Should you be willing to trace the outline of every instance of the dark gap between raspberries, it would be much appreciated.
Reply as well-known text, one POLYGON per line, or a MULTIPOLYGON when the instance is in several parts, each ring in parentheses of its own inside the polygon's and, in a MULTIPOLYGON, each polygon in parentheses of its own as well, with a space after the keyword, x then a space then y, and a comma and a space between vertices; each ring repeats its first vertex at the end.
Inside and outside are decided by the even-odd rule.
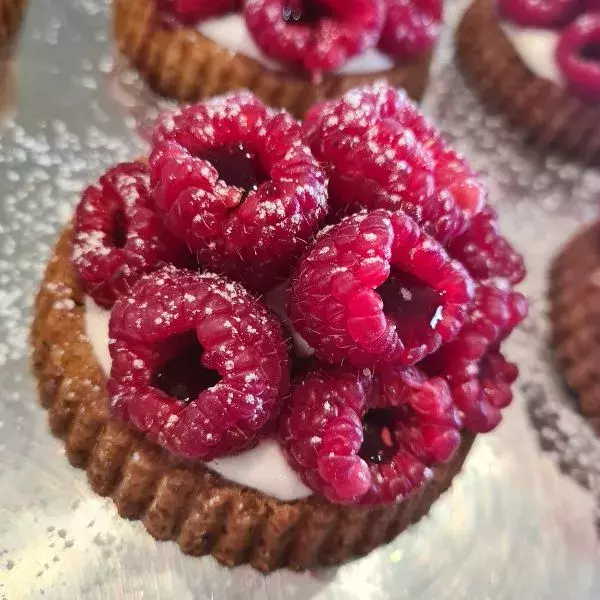
POLYGON ((441 320, 443 307, 442 294, 415 276, 396 268, 392 268, 390 275, 386 281, 377 290, 384 304, 384 312, 396 325, 399 335, 411 345, 415 342, 419 342, 427 332, 422 330, 426 328, 435 330, 437 323, 441 320))
POLYGON ((127 222, 124 210, 118 208, 113 215, 112 240, 112 245, 116 248, 122 248, 125 246, 127 238, 127 222))
POLYGON ((580 55, 582 59, 592 62, 600 62, 600 43, 596 42, 591 43, 587 44, 581 49, 580 55))
POLYGON ((205 368, 202 364, 201 360, 204 350, 198 341, 195 332, 190 332, 182 335, 177 345, 180 349, 160 366, 153 376, 151 385, 170 396, 184 402, 189 403, 199 396, 202 391, 214 386, 222 379, 216 371, 205 368))
POLYGON ((363 441, 358 454, 362 458, 369 463, 376 464, 389 463, 397 452, 398 448, 394 433, 394 416, 392 411, 388 409, 372 409, 367 412, 362 419, 363 429, 363 441))
POLYGON ((244 200, 250 191, 256 191, 261 183, 269 179, 258 155, 242 143, 224 147, 202 151, 200 158, 211 163, 218 173, 220 179, 230 186, 244 190, 244 200))
POLYGON ((332 13, 318 0, 290 0, 283 6, 283 18, 289 25, 305 25, 314 26, 323 18, 330 17, 332 13))

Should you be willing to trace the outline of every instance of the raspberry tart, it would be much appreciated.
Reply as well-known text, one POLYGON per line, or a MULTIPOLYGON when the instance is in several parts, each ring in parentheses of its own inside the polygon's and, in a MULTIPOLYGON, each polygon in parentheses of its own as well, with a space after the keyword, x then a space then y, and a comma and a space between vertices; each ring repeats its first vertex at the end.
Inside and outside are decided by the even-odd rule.
POLYGON ((496 215, 487 204, 486 191, 465 160, 451 149, 402 92, 381 83, 347 92, 342 98, 313 107, 303 125, 284 112, 266 107, 249 92, 239 92, 180 110, 157 125, 149 159, 115 166, 84 191, 71 226, 61 234, 37 298, 32 336, 34 369, 53 432, 64 440, 69 461, 85 470, 95 492, 112 497, 122 517, 141 519, 156 539, 174 539, 185 553, 214 556, 225 565, 248 563, 263 571, 336 564, 385 544, 426 513, 461 469, 476 435, 494 429, 511 399, 510 386, 518 372, 501 353, 501 343, 526 315, 527 302, 513 287, 525 276, 522 258, 499 233, 496 215), (347 197, 344 189, 360 179, 370 180, 362 196, 347 197), (343 161, 346 152, 354 152, 355 161, 343 161))
POLYGON ((549 293, 550 307, 551 335, 557 362, 569 386, 575 393, 575 401, 580 411, 590 422, 598 435, 600 435, 600 384, 598 374, 598 358, 600 354, 600 316, 599 312, 600 300, 600 223, 596 222, 577 234, 554 260, 551 268, 549 293))
POLYGON ((248 88, 269 105, 285 108, 297 116, 302 116, 310 105, 317 101, 338 96, 353 86, 386 78, 392 86, 405 88, 412 98, 419 100, 426 89, 433 50, 442 26, 443 0, 360 0, 344 3, 320 0, 114 0, 114 34, 120 50, 137 68, 146 81, 159 93, 187 102, 241 88, 248 88))
POLYGON ((20 28, 27 4, 27 0, 0 0, 0 52, 6 50, 6 45, 10 43, 20 28))
POLYGON ((506 115, 527 134, 529 140, 543 151, 555 149, 572 158, 576 157, 586 163, 599 164, 600 158, 600 5, 592 0, 475 0, 463 18, 457 33, 458 59, 464 72, 488 104, 506 115))

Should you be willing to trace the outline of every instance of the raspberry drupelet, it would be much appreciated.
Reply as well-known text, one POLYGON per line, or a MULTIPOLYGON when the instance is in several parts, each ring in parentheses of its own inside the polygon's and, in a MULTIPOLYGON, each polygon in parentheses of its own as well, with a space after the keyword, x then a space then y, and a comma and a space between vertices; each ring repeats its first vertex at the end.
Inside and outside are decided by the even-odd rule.
POLYGON ((466 270, 457 262, 452 260, 441 245, 424 233, 412 219, 403 213, 380 209, 369 212, 362 212, 345 218, 338 224, 324 230, 297 264, 291 280, 289 308, 293 326, 315 350, 317 357, 332 364, 340 364, 347 360, 353 365, 370 367, 383 364, 413 364, 438 349, 441 343, 451 340, 459 331, 467 315, 473 295, 473 283, 466 270))
POLYGON ((89 186, 84 192, 75 213, 72 261, 86 292, 101 306, 110 308, 118 296, 127 292, 139 277, 165 264, 185 265, 191 262, 183 244, 165 228, 153 209, 148 166, 138 162, 118 164, 101 176, 98 185, 89 186))
POLYGON ((334 370, 316 369, 293 388, 290 401, 281 419, 280 436, 289 462, 312 489, 322 494, 332 502, 374 504, 399 502, 433 476, 431 467, 449 460, 460 443, 460 424, 447 384, 440 378, 429 379, 415 367, 392 367, 374 373, 369 370, 338 369, 334 370))
POLYGON ((289 275, 294 259, 301 253, 310 237, 315 233, 327 212, 326 175, 301 138, 301 126, 289 114, 268 109, 246 91, 215 99, 183 110, 168 121, 163 121, 155 133, 155 145, 150 158, 150 169, 155 191, 155 206, 170 231, 183 240, 200 264, 238 280, 254 290, 265 291, 289 275))
POLYGON ((463 234, 450 242, 449 247, 449 253, 463 264, 474 278, 478 280, 483 280, 493 277, 505 278, 514 284, 521 282, 525 275, 525 267, 523 257, 515 251, 508 241, 500 235, 497 214, 493 208, 486 206, 484 210, 473 219, 468 230, 463 234))
POLYGON ((483 208, 488 193, 464 159, 451 149, 405 94, 383 83, 352 90, 339 99, 316 105, 308 112, 304 124, 305 134, 315 156, 327 166, 329 178, 329 200, 332 213, 339 215, 365 208, 383 208, 405 212, 418 222, 425 231, 443 243, 461 233, 468 227, 470 219, 483 208))
POLYGON ((350 58, 376 45, 383 27, 385 12, 385 0, 355 0, 343 3, 332 0, 247 0, 243 6, 246 23, 257 44, 266 55, 278 61, 289 64, 293 68, 307 70, 318 81, 324 73, 340 67, 350 58))
POLYGON ((262 303, 251 296, 241 285, 211 274, 199 274, 171 267, 166 267, 140 279, 129 295, 120 298, 113 307, 109 324, 110 351, 113 362, 108 388, 113 411, 120 418, 176 455, 204 460, 234 453, 252 446, 279 411, 281 400, 289 386, 288 350, 279 324, 262 303))

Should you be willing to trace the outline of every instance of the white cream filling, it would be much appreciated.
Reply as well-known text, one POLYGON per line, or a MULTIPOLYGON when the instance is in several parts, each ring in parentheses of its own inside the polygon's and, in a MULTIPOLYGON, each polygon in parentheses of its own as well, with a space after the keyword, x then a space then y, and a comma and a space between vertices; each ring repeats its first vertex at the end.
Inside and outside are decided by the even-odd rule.
MULTIPOLYGON (((272 439, 264 439, 255 448, 234 456, 221 458, 205 463, 207 467, 233 482, 252 488, 283 501, 291 501, 309 496, 313 493, 301 480, 297 473, 290 467, 278 443, 272 439)), ((91 297, 86 296, 85 305, 85 325, 87 334, 97 360, 106 374, 110 374, 111 360, 108 348, 108 332, 110 312, 98 306, 91 297)))
MULTIPOLYGON (((197 26, 197 30, 206 37, 233 53, 240 53, 259 62, 271 70, 280 71, 284 69, 283 65, 265 56, 255 42, 247 27, 243 16, 239 12, 226 15, 200 22, 197 26)), ((334 73, 346 75, 388 71, 394 67, 394 63, 391 58, 375 48, 371 48, 360 55, 352 58, 334 73)))
POLYGON ((506 22, 502 22, 501 27, 525 65, 537 76, 561 86, 565 86, 565 81, 556 61, 555 55, 560 36, 560 32, 552 30, 529 28, 522 27, 506 22))

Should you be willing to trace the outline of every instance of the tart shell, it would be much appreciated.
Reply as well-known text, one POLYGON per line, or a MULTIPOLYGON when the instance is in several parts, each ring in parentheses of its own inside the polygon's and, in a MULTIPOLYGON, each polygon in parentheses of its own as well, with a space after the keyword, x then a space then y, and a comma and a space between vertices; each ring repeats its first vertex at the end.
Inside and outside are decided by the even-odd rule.
POLYGON ((365 553, 389 541, 428 512, 432 504, 451 484, 453 478, 460 470, 475 437, 465 432, 461 446, 453 459, 435 472, 431 483, 397 505, 371 507, 335 505, 317 496, 291 502, 284 502, 226 480, 197 463, 179 460, 129 429, 110 415, 105 389, 106 380, 85 333, 83 293, 70 263, 72 232, 68 228, 62 234, 48 266, 35 305, 35 316, 32 331, 33 365, 42 404, 48 409, 51 431, 64 441, 67 456, 71 464, 86 470, 90 485, 99 495, 112 497, 121 517, 142 520, 149 533, 158 540, 175 540, 183 552, 194 555, 212 554, 218 561, 229 566, 245 563, 265 572, 284 567, 296 569, 335 564, 365 553))
POLYGON ((408 64, 400 64, 387 71, 350 75, 326 75, 322 83, 314 84, 308 78, 288 73, 272 71, 253 59, 240 54, 232 53, 191 27, 169 27, 162 25, 155 9, 155 0, 113 0, 114 34, 120 51, 133 63, 147 83, 160 94, 174 98, 181 102, 193 102, 203 98, 241 88, 250 89, 268 105, 285 108, 298 117, 302 117, 310 106, 318 101, 339 96, 351 88, 386 78, 393 87, 403 87, 413 99, 420 100, 427 85, 432 54, 428 53, 418 60, 408 64))
POLYGON ((570 241, 553 263, 550 276, 550 289, 549 293, 550 309, 551 333, 556 359, 568 384, 576 394, 576 403, 581 413, 588 418, 596 433, 600 435, 600 311, 600 221, 580 233, 570 241))
POLYGON ((21 25, 27 4, 27 0, 0 0, 0 50, 2 50, 3 46, 11 42, 21 25))
POLYGON ((523 62, 500 26, 494 8, 494 0, 475 0, 462 19, 457 32, 457 51, 458 61, 463 72, 477 90, 488 107, 507 116, 511 122, 525 130, 528 140, 542 152, 554 149, 571 157, 575 157, 587 164, 600 164, 600 108, 585 104, 569 91, 532 73, 523 62))

